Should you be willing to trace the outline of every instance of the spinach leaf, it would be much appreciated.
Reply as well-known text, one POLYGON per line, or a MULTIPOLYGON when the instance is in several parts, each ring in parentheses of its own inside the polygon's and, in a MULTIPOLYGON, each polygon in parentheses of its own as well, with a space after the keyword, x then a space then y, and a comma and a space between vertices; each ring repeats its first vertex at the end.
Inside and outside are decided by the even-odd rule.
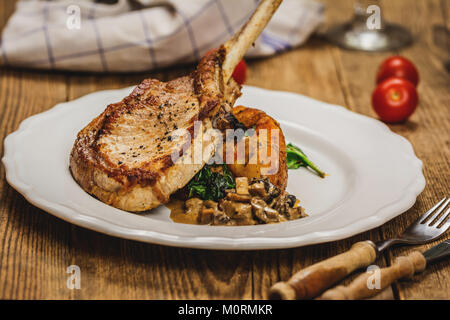
POLYGON ((225 190, 235 188, 235 181, 233 176, 231 172, 225 164, 221 165, 223 173, 211 170, 212 167, 217 167, 217 165, 205 165, 194 177, 187 185, 188 193, 188 198, 197 197, 203 200, 212 200, 217 201, 225 197, 225 190))
POLYGON ((300 167, 308 167, 310 168, 318 174, 321 178, 325 178, 325 173, 318 168, 313 162, 309 160, 305 153, 298 147, 290 143, 289 142, 286 148, 287 154, 287 163, 288 169, 297 169, 300 167))

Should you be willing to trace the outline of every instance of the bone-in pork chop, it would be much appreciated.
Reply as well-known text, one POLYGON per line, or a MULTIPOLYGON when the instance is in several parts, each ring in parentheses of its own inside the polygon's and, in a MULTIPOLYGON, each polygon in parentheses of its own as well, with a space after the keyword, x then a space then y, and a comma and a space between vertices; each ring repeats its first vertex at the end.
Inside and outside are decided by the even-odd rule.
MULTIPOLYGON (((74 178, 84 190, 93 195, 105 203, 126 211, 145 211, 167 202, 171 194, 185 186, 203 166, 207 158, 195 159, 188 164, 173 161, 172 154, 183 152, 183 157, 189 157, 195 153, 192 146, 185 150, 181 144, 171 138, 174 131, 184 129, 190 132, 193 140, 202 138, 200 133, 194 133, 194 121, 201 121, 203 132, 226 121, 216 121, 218 116, 231 112, 231 107, 240 93, 240 86, 230 77, 236 65, 243 57, 250 45, 254 42, 278 7, 282 0, 262 0, 255 12, 243 28, 218 50, 208 55, 201 60, 195 72, 188 76, 176 79, 166 83, 152 79, 147 79, 137 86, 131 94, 120 102, 108 106, 105 111, 92 121, 78 134, 70 156, 70 169, 74 178)), ((216 142, 202 143, 203 154, 214 153, 216 142)))
MULTIPOLYGON (((75 180, 89 193, 94 195, 102 201, 115 207, 129 211, 141 211, 148 210, 168 201, 171 194, 188 183, 191 178, 203 167, 204 162, 185 164, 173 163, 171 154, 181 149, 180 142, 172 139, 172 133, 179 129, 184 129, 191 133, 194 139, 194 121, 202 121, 203 132, 212 127, 212 119, 220 107, 228 103, 234 103, 234 99, 240 94, 240 87, 232 79, 228 85, 226 95, 222 91, 220 68, 223 58, 220 51, 203 58, 196 71, 190 76, 182 77, 166 83, 153 79, 147 79, 135 88, 131 94, 120 102, 108 106, 104 112, 85 127, 78 135, 70 157, 70 169, 75 180)), ((214 151, 210 144, 204 143, 202 149, 214 151)))

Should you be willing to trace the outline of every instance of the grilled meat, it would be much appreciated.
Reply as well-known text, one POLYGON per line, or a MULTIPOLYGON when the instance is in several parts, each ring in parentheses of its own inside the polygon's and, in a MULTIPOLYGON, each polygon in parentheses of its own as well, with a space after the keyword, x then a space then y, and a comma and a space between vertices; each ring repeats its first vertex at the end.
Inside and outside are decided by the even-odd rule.
MULTIPOLYGON (((194 139, 202 136, 194 132, 194 121, 202 121, 203 132, 212 127, 212 119, 221 106, 225 108, 226 101, 233 103, 240 91, 240 86, 231 79, 227 86, 230 93, 225 97, 221 89, 220 69, 223 58, 220 50, 213 55, 209 55, 202 60, 197 69, 191 76, 179 78, 166 83, 153 79, 146 79, 127 97, 120 102, 108 106, 105 111, 84 128, 78 135, 70 157, 70 168, 73 176, 82 188, 102 201, 120 209, 131 211, 142 211, 150 209, 168 201, 171 194, 186 184, 203 166, 205 162, 187 164, 173 163, 171 154, 175 152, 181 154, 183 146, 179 142, 172 139, 172 133, 179 129, 186 129, 194 139)), ((203 152, 214 151, 214 146, 203 142, 203 152)))

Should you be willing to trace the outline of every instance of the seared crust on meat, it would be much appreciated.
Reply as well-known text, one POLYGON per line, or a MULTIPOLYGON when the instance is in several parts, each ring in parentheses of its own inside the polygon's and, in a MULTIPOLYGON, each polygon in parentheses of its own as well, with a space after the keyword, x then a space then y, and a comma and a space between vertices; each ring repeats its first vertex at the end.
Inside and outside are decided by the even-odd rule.
MULTIPOLYGON (((95 196, 102 201, 117 208, 129 211, 145 211, 167 202, 171 194, 188 183, 191 178, 203 167, 204 162, 188 164, 173 163, 171 155, 176 152, 187 157, 192 157, 192 147, 184 150, 185 144, 173 140, 172 133, 180 128, 188 131, 194 139, 201 139, 201 135, 194 134, 194 121, 201 121, 203 132, 212 127, 212 118, 227 101, 234 104, 234 99, 240 95, 240 86, 233 81, 227 84, 225 93, 220 69, 224 58, 223 48, 215 53, 204 57, 200 62, 196 71, 189 76, 176 79, 166 83, 153 79, 146 79, 134 89, 132 93, 120 102, 109 105, 106 110, 79 132, 70 156, 70 169, 74 178, 85 191, 95 196)), ((211 143, 203 143, 203 152, 213 152, 214 147, 211 143)))
MULTIPOLYGON (((266 146, 259 146, 259 148, 266 148, 279 155, 278 158, 278 168, 277 172, 266 176, 274 185, 278 186, 281 190, 285 190, 287 184, 288 174, 288 170, 286 162, 286 145, 284 135, 278 122, 261 110, 241 106, 237 106, 232 109, 233 114, 239 122, 249 129, 254 128, 258 136, 259 134, 259 130, 266 129, 268 138, 271 134, 271 130, 275 129, 279 130, 279 135, 278 144, 272 144, 271 139, 267 139, 266 146)), ((270 167, 270 165, 266 165, 271 162, 270 152, 264 153, 268 155, 268 157, 264 159, 260 158, 260 153, 257 153, 253 150, 249 150, 249 143, 246 146, 246 164, 240 164, 237 163, 228 165, 233 174, 238 177, 243 176, 250 178, 260 178, 265 176, 261 174, 261 168, 270 167), (253 158, 254 162, 251 162, 250 158, 253 158)), ((265 137, 258 141, 264 141, 265 137)), ((235 155, 237 151, 235 148, 235 155)))

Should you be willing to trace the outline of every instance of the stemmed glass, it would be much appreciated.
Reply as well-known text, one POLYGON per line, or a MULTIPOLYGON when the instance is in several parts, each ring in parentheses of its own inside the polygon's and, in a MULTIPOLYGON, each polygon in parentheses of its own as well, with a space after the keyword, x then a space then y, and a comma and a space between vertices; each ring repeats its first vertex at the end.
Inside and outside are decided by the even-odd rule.
POLYGON ((355 2, 355 10, 353 19, 349 22, 331 27, 327 32, 325 36, 331 42, 343 48, 348 49, 366 51, 379 51, 394 50, 408 45, 412 43, 412 37, 409 31, 403 27, 398 25, 383 21, 380 8, 379 1, 361 0, 355 2), (370 14, 366 12, 367 8, 373 9, 373 14, 379 13, 379 24, 373 23, 374 20, 368 22, 370 14))

